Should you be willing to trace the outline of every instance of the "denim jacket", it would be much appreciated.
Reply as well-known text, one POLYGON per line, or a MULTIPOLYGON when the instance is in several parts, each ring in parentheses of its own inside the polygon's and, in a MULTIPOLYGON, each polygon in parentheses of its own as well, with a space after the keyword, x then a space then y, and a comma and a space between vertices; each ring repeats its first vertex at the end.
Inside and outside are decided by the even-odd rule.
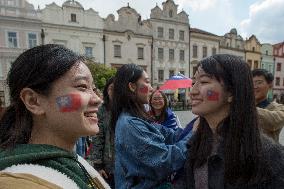
POLYGON ((122 113, 119 117, 116 124, 115 145, 116 160, 115 161, 115 184, 117 189, 148 189, 156 188, 166 180, 171 173, 183 167, 186 157, 186 153, 187 149, 186 144, 191 135, 191 133, 176 143, 180 133, 180 129, 176 132, 159 124, 151 123, 130 115, 126 113, 122 113))

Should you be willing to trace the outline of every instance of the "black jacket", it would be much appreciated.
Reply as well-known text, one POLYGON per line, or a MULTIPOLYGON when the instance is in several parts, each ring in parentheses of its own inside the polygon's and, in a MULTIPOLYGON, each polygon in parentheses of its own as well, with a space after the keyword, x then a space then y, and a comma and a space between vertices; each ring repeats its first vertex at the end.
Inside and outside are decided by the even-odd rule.
MULTIPOLYGON (((208 159, 208 189, 284 189, 284 146, 277 144, 273 141, 267 137, 262 136, 262 143, 263 153, 262 158, 266 159, 272 171, 272 177, 266 181, 260 182, 256 184, 236 185, 231 185, 227 183, 224 183, 224 153, 221 143, 216 155, 210 156, 208 159)), ((192 167, 189 163, 186 163, 184 169, 184 174, 178 179, 176 184, 175 184, 174 188, 179 189, 194 189, 195 187, 194 175, 192 167)))

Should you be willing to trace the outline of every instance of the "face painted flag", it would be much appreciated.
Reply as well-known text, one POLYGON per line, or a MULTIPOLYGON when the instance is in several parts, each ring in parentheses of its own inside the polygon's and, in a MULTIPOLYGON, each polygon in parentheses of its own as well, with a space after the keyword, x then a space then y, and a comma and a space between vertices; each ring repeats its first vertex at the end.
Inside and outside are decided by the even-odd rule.
POLYGON ((147 86, 143 86, 139 88, 139 92, 142 93, 146 94, 147 93, 149 92, 149 88, 147 86))
POLYGON ((61 96, 56 98, 56 102, 58 107, 61 112, 72 112, 77 110, 81 107, 82 101, 81 103, 81 98, 80 94, 69 94, 67 95, 61 96))
POLYGON ((207 99, 210 101, 218 101, 219 99, 219 93, 211 90, 208 90, 207 93, 207 99))

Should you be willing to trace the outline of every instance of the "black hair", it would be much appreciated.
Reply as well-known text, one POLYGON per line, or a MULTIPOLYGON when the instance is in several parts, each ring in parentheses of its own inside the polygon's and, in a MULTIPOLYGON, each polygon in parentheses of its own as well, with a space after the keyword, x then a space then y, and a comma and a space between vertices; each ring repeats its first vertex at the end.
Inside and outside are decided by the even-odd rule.
POLYGON ((111 125, 112 129, 115 129, 116 122, 120 114, 124 111, 128 113, 133 116, 141 118, 147 120, 151 119, 149 115, 146 111, 144 106, 145 105, 138 102, 136 94, 129 89, 129 83, 136 83, 142 76, 144 70, 139 66, 135 64, 127 64, 120 67, 115 76, 113 92, 113 104, 111 110, 111 125))
POLYGON ((0 123, 0 148, 5 148, 12 147, 17 144, 25 144, 29 142, 33 125, 32 113, 26 108, 20 97, 20 93, 23 88, 29 88, 40 94, 47 96, 51 90, 53 82, 60 78, 76 64, 80 61, 84 61, 84 57, 77 55, 77 54, 61 45, 47 44, 46 45, 38 46, 23 52, 12 64, 7 79, 10 92, 10 105, 5 112, 0 123))
POLYGON ((271 84, 273 82, 274 78, 273 74, 270 72, 264 69, 254 69, 252 72, 253 77, 258 76, 263 76, 268 84, 271 84))
MULTIPOLYGON (((262 150, 261 146, 260 133, 259 133, 253 88, 252 75, 249 67, 241 58, 231 55, 223 55, 219 54, 206 58, 200 61, 199 66, 208 74, 220 82, 222 81, 224 86, 224 90, 230 92, 233 97, 230 107, 229 115, 220 123, 217 129, 217 132, 223 140, 222 144, 224 144, 224 180, 228 183, 235 183, 239 181, 246 183, 251 182, 257 182, 259 178, 263 178, 269 174, 269 170, 261 156, 262 150)), ((196 132, 192 139, 189 142, 188 158, 185 166, 190 166, 194 168, 200 167, 206 163, 209 156, 210 156, 212 148, 213 134, 205 118, 200 115, 200 122, 196 132)))
POLYGON ((111 84, 113 84, 114 80, 114 77, 110 77, 112 78, 109 78, 104 87, 103 92, 103 98, 104 102, 103 103, 107 109, 110 109, 110 98, 108 93, 108 89, 111 84))

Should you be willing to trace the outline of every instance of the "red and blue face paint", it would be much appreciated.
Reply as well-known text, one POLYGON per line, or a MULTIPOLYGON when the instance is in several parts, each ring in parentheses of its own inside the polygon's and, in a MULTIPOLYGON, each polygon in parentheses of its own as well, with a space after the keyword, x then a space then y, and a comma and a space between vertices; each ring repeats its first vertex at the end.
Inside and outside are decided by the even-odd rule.
POLYGON ((140 86, 138 90, 139 92, 145 94, 149 93, 149 87, 147 86, 140 86))
POLYGON ((219 93, 212 90, 208 90, 207 93, 207 99, 210 101, 218 101, 219 99, 219 93))
POLYGON ((79 94, 70 94, 62 96, 56 98, 56 103, 58 107, 61 112, 71 112, 76 111, 80 108, 82 104, 81 95, 79 94))

